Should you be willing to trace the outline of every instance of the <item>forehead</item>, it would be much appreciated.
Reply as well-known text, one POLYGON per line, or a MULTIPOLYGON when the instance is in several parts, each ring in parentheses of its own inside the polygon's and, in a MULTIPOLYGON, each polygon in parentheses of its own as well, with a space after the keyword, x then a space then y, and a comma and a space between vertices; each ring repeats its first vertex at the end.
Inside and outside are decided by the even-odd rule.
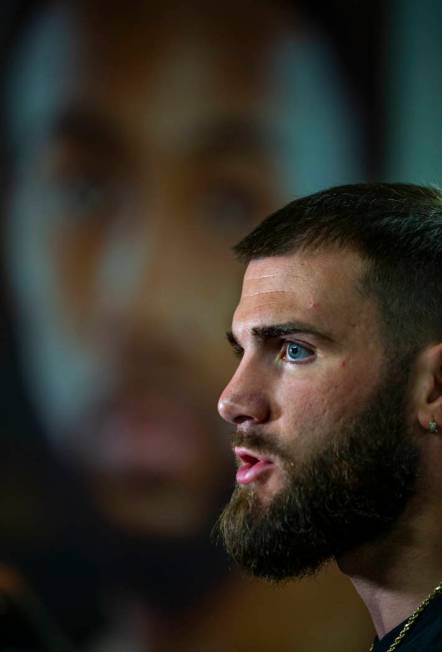
POLYGON ((214 114, 254 114, 264 120, 275 97, 271 72, 271 61, 285 31, 281 13, 270 9, 272 3, 257 3, 254 12, 246 11, 250 3, 240 0, 236 13, 231 6, 226 12, 196 12, 198 3, 165 2, 164 8, 154 8, 150 2, 136 3, 130 12, 122 13, 121 3, 112 2, 104 7, 102 1, 86 2, 87 11, 82 12, 66 3, 55 3, 35 22, 24 41, 11 76, 10 110, 13 126, 24 134, 26 128, 40 128, 59 112, 73 105, 87 105, 116 119, 134 123, 137 130, 142 126, 154 125, 158 140, 172 137, 172 126, 176 125, 175 137, 179 136, 180 124, 193 119, 196 127, 202 128, 206 119, 214 114))
POLYGON ((343 333, 345 329, 365 321, 372 323, 375 319, 374 302, 363 295, 358 283, 367 266, 357 253, 350 251, 327 250, 318 252, 298 252, 287 255, 264 258, 251 261, 245 273, 240 301, 234 316, 234 325, 239 328, 287 322, 295 319, 312 324, 336 335, 343 333))
POLYGON ((27 154, 47 139, 57 120, 72 112, 95 116, 95 123, 105 121, 120 142, 146 166, 146 155, 193 154, 194 147, 214 160, 219 153, 238 158, 244 156, 246 165, 268 165, 267 177, 281 195, 279 203, 289 200, 294 194, 308 194, 320 188, 358 180, 363 173, 356 112, 349 113, 336 60, 320 34, 302 24, 295 12, 269 0, 233 0, 209 5, 201 0, 166 0, 156 3, 146 0, 130 4, 126 12, 117 0, 55 0, 33 25, 21 43, 10 70, 7 98, 8 137, 13 151, 27 154))

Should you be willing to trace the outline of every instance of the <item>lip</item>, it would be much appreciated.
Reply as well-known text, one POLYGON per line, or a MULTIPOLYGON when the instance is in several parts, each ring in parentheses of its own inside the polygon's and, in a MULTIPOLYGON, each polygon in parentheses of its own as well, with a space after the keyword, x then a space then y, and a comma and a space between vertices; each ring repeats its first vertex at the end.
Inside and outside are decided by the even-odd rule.
POLYGON ((236 475, 236 479, 239 484, 246 485, 261 479, 274 469, 275 465, 274 461, 269 457, 264 455, 258 454, 249 449, 242 447, 235 447, 234 452, 236 456, 241 462, 236 475))

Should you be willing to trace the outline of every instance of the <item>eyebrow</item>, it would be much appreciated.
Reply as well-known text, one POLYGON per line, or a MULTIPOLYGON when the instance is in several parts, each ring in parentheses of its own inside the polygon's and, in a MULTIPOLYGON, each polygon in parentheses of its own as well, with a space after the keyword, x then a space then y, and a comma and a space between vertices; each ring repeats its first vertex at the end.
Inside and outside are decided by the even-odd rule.
MULTIPOLYGON (((273 150, 278 146, 277 137, 273 130, 263 122, 246 120, 241 117, 223 117, 209 121, 204 125, 199 125, 196 132, 189 134, 189 148, 198 156, 239 156, 243 155, 268 156, 269 150, 273 150)), ((51 131, 53 138, 65 138, 97 147, 113 149, 121 148, 116 127, 109 119, 92 109, 81 106, 73 106, 60 115, 51 131)))
MULTIPOLYGON (((280 337, 301 333, 308 333, 326 341, 333 342, 334 340, 332 336, 324 331, 320 330, 305 322, 297 321, 291 321, 278 324, 274 324, 261 326, 256 326, 251 329, 252 334, 257 340, 264 341, 280 337)), ((227 331, 226 336, 228 341, 231 345, 235 352, 242 353, 243 349, 232 331, 227 331)))

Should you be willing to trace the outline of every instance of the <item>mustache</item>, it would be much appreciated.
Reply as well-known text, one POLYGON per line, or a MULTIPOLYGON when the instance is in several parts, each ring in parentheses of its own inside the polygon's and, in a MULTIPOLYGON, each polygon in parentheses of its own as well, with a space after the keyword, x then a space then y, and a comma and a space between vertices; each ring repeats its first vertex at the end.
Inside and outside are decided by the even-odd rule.
POLYGON ((280 443, 275 435, 268 433, 264 434, 256 430, 248 430, 247 432, 237 431, 232 435, 232 447, 243 447, 250 448, 259 453, 266 454, 279 457, 283 460, 290 461, 290 457, 287 451, 280 443))

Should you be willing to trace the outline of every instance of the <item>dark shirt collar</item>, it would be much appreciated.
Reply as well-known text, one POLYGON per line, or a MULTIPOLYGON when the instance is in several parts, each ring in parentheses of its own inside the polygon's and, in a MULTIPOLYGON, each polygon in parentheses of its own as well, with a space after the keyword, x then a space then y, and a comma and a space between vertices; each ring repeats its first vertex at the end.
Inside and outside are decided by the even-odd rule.
MULTIPOLYGON (((442 601, 442 594, 435 597, 420 615, 398 648, 398 652, 406 651, 416 638, 418 638, 432 622, 437 617, 441 617, 442 601)), ((405 624, 407 619, 406 619, 380 639, 376 636, 374 641, 373 652, 386 652, 392 644, 401 631, 405 624)))

